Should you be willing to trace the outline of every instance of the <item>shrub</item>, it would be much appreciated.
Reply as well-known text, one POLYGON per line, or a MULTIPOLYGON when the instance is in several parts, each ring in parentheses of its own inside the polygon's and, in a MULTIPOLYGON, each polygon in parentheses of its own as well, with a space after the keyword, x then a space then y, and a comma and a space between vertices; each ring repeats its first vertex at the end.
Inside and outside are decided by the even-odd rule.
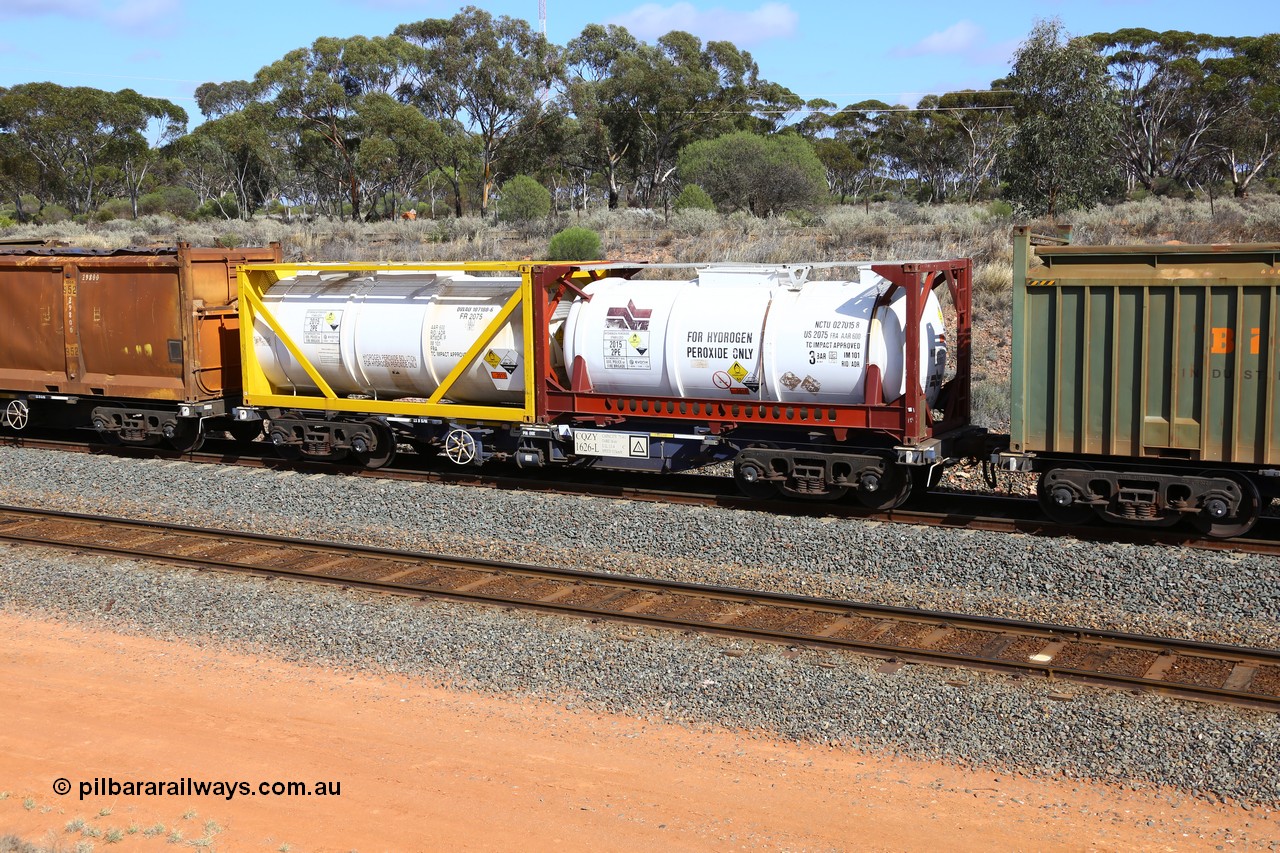
POLYGON ((101 204, 94 218, 100 222, 109 222, 116 219, 132 218, 132 203, 126 199, 111 199, 101 204))
POLYGON ((139 197, 138 205, 140 213, 149 214, 169 213, 182 218, 191 218, 195 215, 198 205, 198 198, 195 192, 185 187, 165 186, 139 197))
POLYGON ((747 210, 756 215, 780 214, 790 209, 814 206, 825 200, 828 191, 824 168, 811 143, 798 135, 785 133, 766 137, 746 131, 740 131, 710 140, 699 140, 685 147, 678 156, 678 168, 681 179, 701 185, 728 211, 747 210))
POLYGON ((547 217, 551 208, 551 193, 534 178, 524 175, 518 175, 500 186, 497 206, 499 221, 525 224, 547 217))
POLYGON ((71 211, 61 205, 51 204, 45 207, 39 214, 37 218, 40 223, 45 224, 57 224, 65 222, 72 217, 71 211))
POLYGON ((1002 200, 993 200, 987 204, 986 209, 988 215, 993 218, 1008 219, 1012 217, 1013 213, 1013 206, 1009 202, 1002 200))
POLYGON ((711 211, 715 210, 714 202, 704 189, 696 184, 688 184, 682 190, 674 202, 673 209, 677 212, 690 209, 711 211))
POLYGON ((553 236, 550 242, 548 253, 548 260, 582 261, 602 259, 602 247, 599 235, 590 229, 575 226, 566 229, 553 236))
POLYGON ((217 199, 210 198, 195 211, 196 218, 203 219, 239 219, 238 203, 234 194, 228 193, 217 199))
POLYGON ((715 211, 696 207, 689 207, 678 211, 670 218, 670 226, 672 230, 691 236, 701 236, 715 231, 723 225, 721 217, 715 211))

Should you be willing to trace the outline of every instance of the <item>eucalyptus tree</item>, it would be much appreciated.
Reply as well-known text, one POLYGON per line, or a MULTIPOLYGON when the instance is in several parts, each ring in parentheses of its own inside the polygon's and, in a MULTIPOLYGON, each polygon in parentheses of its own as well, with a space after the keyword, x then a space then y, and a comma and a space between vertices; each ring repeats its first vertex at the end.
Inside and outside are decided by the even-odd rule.
MULTIPOLYGON (((474 134, 481 174, 480 214, 487 213, 489 195, 498 177, 495 167, 508 149, 523 144, 517 130, 526 129, 540 116, 557 71, 557 53, 542 35, 533 31, 526 21, 503 16, 495 18, 485 11, 469 5, 451 19, 429 19, 396 27, 395 36, 418 48, 405 68, 409 78, 399 88, 401 95, 419 107, 428 117, 442 123, 445 135, 455 147, 449 170, 458 178, 463 170, 459 159, 468 152, 465 135, 474 134)), ((462 216, 461 186, 455 184, 456 212, 462 216)))
POLYGON ((314 179, 317 197, 331 201, 335 213, 344 216, 346 207, 358 219, 366 196, 360 172, 359 150, 362 140, 361 113, 369 99, 396 91, 403 84, 407 47, 401 39, 359 36, 345 39, 322 37, 307 48, 296 49, 258 71, 253 80, 201 85, 196 94, 203 113, 217 117, 245 111, 251 103, 265 103, 284 124, 280 126, 297 171, 314 179))
POLYGON ((1235 197, 1246 197, 1253 181, 1265 173, 1280 157, 1280 33, 1262 36, 1234 39, 1231 56, 1208 59, 1205 63, 1208 74, 1205 88, 1218 119, 1207 136, 1207 147, 1231 183, 1235 197))
POLYGON ((284 169, 279 121, 270 105, 254 101, 241 108, 208 120, 172 146, 173 153, 185 166, 183 182, 196 193, 200 202, 216 201, 229 194, 236 199, 235 210, 223 210, 224 215, 250 219, 259 208, 279 190, 284 169))
POLYGON ((872 192, 883 188, 889 175, 889 158, 887 154, 886 129, 891 115, 907 108, 900 106, 895 107, 875 98, 848 105, 826 117, 824 123, 833 141, 846 148, 851 153, 851 159, 839 154, 829 145, 818 146, 817 151, 824 164, 838 164, 844 170, 840 176, 842 194, 864 199, 872 192))
POLYGON ((10 156, 27 161, 15 164, 20 175, 27 175, 27 189, 36 193, 43 204, 50 200, 64 201, 76 213, 91 211, 104 192, 124 190, 135 197, 154 155, 151 138, 163 144, 185 132, 187 112, 167 100, 143 96, 128 88, 114 93, 86 87, 64 87, 51 83, 28 83, 0 91, 0 133, 11 135, 10 156))
POLYGON ((389 206, 380 212, 387 216, 399 213, 399 204, 413 193, 415 187, 436 168, 432 153, 443 146, 442 134, 438 125, 425 117, 417 108, 400 102, 386 94, 374 93, 365 97, 358 119, 361 142, 357 155, 356 170, 365 194, 368 210, 373 213, 375 201, 386 199, 389 206))
POLYGON ((937 101, 937 110, 947 117, 953 140, 953 166, 957 169, 956 180, 967 201, 973 202, 985 188, 993 188, 999 184, 999 168, 1015 129, 1013 113, 1007 93, 989 90, 964 90, 944 94, 937 101))
POLYGON ((1088 38, 1104 55, 1119 100, 1119 122, 1112 132, 1130 179, 1151 190, 1162 180, 1185 184, 1202 159, 1208 156, 1206 137, 1219 115, 1208 91, 1210 73, 1206 63, 1211 59, 1230 55, 1231 40, 1205 34, 1176 31, 1157 32, 1141 28, 1129 28, 1110 33, 1097 33, 1088 38))
POLYGON ((696 141, 684 148, 679 154, 679 171, 682 181, 700 186, 726 211, 746 210, 757 216, 816 206, 827 192, 824 169, 811 143, 797 133, 787 132, 765 136, 748 131, 738 131, 713 139, 696 141))
POLYGON ((656 45, 641 44, 634 50, 620 55, 611 72, 617 79, 617 96, 636 119, 636 166, 640 195, 645 204, 652 205, 660 194, 665 198, 668 181, 676 169, 676 157, 683 147, 698 139, 711 138, 731 131, 752 127, 752 111, 769 93, 750 54, 723 40, 705 43, 687 32, 673 31, 659 38, 656 45))
POLYGON ((1104 60, 1087 39, 1068 37, 1059 20, 1039 21, 1014 56, 1012 74, 994 85, 1012 90, 1017 126, 1009 153, 1007 176, 1009 197, 1032 213, 1054 216, 1061 210, 1094 204, 1115 190, 1120 176, 1110 157, 1110 142, 1119 114, 1104 60))
POLYGON ((576 39, 569 41, 565 53, 561 99, 575 118, 578 138, 575 150, 578 155, 576 166, 584 173, 597 170, 602 176, 607 189, 608 209, 618 208, 624 169, 631 155, 632 161, 641 144, 639 137, 639 116, 619 77, 614 74, 621 58, 639 49, 641 43, 622 26, 589 24, 576 39))

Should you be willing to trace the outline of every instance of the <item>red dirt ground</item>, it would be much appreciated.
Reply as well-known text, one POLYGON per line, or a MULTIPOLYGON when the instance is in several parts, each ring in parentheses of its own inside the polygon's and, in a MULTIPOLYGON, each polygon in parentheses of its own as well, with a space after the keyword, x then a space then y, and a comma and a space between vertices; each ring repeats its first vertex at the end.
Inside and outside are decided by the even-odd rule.
POLYGON ((330 671, 269 658, 0 613, 0 831, 65 851, 86 839, 98 850, 172 851, 170 833, 181 832, 182 847, 236 851, 513 850, 993 850, 1239 850, 1280 836, 1275 814, 1158 793, 1020 777, 786 742, 725 730, 692 731, 676 725, 562 708, 537 701, 445 691, 408 679, 330 671), (78 796, 79 783, 98 777, 131 780, 329 781, 342 784, 339 797, 78 796), (51 790, 58 777, 73 783, 65 797, 51 790))

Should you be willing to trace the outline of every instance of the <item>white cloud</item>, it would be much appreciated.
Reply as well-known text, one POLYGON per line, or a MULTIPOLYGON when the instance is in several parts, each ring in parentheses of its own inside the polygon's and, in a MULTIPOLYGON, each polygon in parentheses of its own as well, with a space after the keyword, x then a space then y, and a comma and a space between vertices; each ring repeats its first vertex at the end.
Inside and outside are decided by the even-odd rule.
POLYGON ((753 10, 741 12, 718 8, 699 10, 692 3, 678 2, 668 6, 648 2, 607 22, 622 25, 639 38, 650 41, 675 30, 688 32, 706 40, 727 40, 739 46, 745 46, 775 38, 786 38, 795 34, 799 15, 785 3, 768 2, 753 10))
POLYGON ((912 56, 938 54, 950 54, 967 52, 976 45, 985 42, 985 34, 981 27, 967 20, 962 20, 943 30, 929 35, 912 45, 905 47, 897 47, 892 50, 894 54, 900 56, 912 56))
POLYGON ((0 6, 0 19, 61 15, 76 16, 93 12, 95 4, 90 0, 6 0, 0 6))
POLYGON ((0 19, 58 17, 97 21, 118 28, 130 31, 142 31, 150 34, 171 33, 175 27, 181 11, 181 0, 62 0, 0 0, 0 19))
POLYGON ((989 63, 1007 61, 1017 49, 1019 42, 1015 40, 992 43, 983 28, 968 20, 962 20, 943 30, 935 32, 910 45, 894 47, 890 52, 892 56, 902 58, 931 55, 950 56, 963 63, 989 63))
POLYGON ((110 22, 126 28, 153 29, 172 25, 180 9, 178 0, 125 0, 112 7, 102 7, 102 16, 110 22))

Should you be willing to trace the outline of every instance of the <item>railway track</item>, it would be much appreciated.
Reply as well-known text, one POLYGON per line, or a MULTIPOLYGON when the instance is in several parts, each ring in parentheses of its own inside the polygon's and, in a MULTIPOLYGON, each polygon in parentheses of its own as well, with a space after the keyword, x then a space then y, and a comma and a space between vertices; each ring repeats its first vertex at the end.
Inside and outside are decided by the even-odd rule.
POLYGON ((424 598, 438 598, 627 622, 671 629, 701 631, 812 648, 838 649, 882 658, 884 672, 911 662, 1018 673, 1249 706, 1280 711, 1280 650, 1239 647, 1001 619, 543 567, 395 551, 126 519, 0 506, 0 539, 14 546, 35 545, 273 577, 282 577, 424 598))
MULTIPOLYGON (((535 492, 580 495, 728 508, 797 517, 844 518, 1044 536, 1069 536, 1087 541, 1155 545, 1280 556, 1280 518, 1264 516, 1250 536, 1223 540, 1205 539, 1195 531, 1164 528, 1128 528, 1108 525, 1064 526, 1043 518, 1034 498, 989 494, 933 492, 919 503, 886 512, 875 512, 852 502, 811 502, 749 498, 741 495, 731 478, 690 474, 655 474, 644 476, 603 470, 561 469, 554 480, 514 468, 507 472, 433 469, 424 464, 373 470, 324 462, 281 460, 265 442, 250 447, 230 441, 209 440, 203 450, 185 454, 158 447, 103 445, 41 437, 0 436, 0 445, 137 458, 173 459, 202 464, 223 464, 345 476, 441 483, 535 492)), ((418 461, 415 454, 407 454, 400 459, 418 461)))

